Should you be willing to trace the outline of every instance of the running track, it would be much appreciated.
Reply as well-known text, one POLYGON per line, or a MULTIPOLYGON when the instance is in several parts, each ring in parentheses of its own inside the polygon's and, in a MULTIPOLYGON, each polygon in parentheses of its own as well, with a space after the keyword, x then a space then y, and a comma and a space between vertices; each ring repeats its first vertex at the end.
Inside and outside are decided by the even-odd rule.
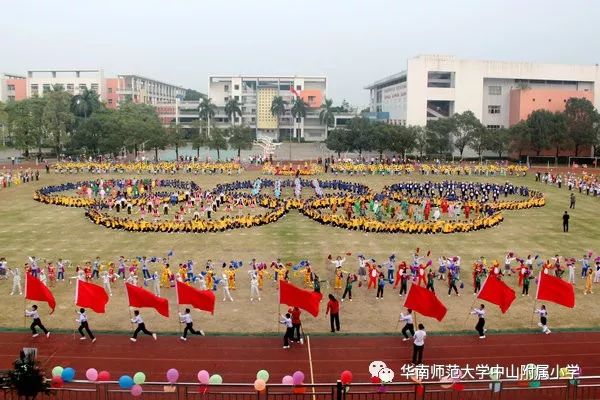
MULTIPOLYGON (((396 381, 405 380, 399 376, 402 365, 410 361, 413 344, 391 336, 311 336, 304 345, 294 344, 290 350, 283 350, 280 337, 228 337, 224 336, 192 337, 183 343, 175 336, 159 337, 156 343, 151 337, 143 336, 134 344, 125 335, 99 335, 97 342, 81 341, 72 334, 52 334, 48 340, 44 337, 32 338, 26 333, 0 333, 0 370, 9 368, 22 347, 37 347, 38 359, 49 372, 54 366, 73 367, 77 372, 76 379, 84 379, 86 368, 109 371, 113 380, 122 375, 143 371, 149 381, 166 381, 165 373, 170 368, 178 368, 181 382, 196 382, 197 371, 204 369, 213 374, 220 374, 226 383, 252 383, 259 369, 267 369, 271 375, 270 382, 279 383, 282 377, 301 369, 305 374, 307 383, 311 381, 311 364, 314 383, 335 382, 346 368, 354 373, 354 382, 369 382, 368 365, 375 360, 384 361, 397 375, 396 381)), ((424 356, 424 364, 457 364, 461 366, 482 364, 501 365, 547 364, 553 366, 579 363, 585 376, 600 375, 600 332, 565 333, 488 335, 483 341, 474 336, 433 336, 427 338, 424 356)))

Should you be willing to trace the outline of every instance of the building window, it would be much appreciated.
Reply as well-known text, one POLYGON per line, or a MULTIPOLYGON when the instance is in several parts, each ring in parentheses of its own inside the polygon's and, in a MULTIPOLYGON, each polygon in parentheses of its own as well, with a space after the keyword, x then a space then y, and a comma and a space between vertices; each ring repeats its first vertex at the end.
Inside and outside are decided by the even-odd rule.
POLYGON ((224 100, 226 103, 229 99, 229 98, 227 95, 225 98, 224 96, 224 100))
POLYGON ((501 95, 502 93, 502 87, 500 86, 489 86, 489 95, 501 95))
POLYGON ((15 89, 15 85, 9 84, 8 86, 7 84, 7 89, 10 91, 14 91, 15 89))
POLYGON ((108 99, 108 103, 109 105, 113 104, 113 99, 108 99))
POLYGON ((309 103, 317 101, 316 100, 316 96, 308 96, 308 101, 309 103))
POLYGON ((235 85, 234 86, 234 90, 239 90, 239 85, 237 84, 235 85))
POLYGON ((224 91, 229 91, 229 85, 224 85, 224 91))
POLYGON ((499 105, 489 105, 488 108, 488 113, 491 114, 500 114, 501 110, 501 106, 499 105))
POLYGON ((252 121, 254 124, 255 120, 255 117, 252 117, 251 119, 251 123, 252 121))
POLYGON ((296 118, 296 122, 299 123, 301 122, 301 118, 296 118))
POLYGON ((297 128, 296 130, 296 134, 299 135, 301 135, 301 128, 297 128))
POLYGON ((91 90, 97 93, 98 93, 99 85, 94 83, 92 83, 91 86, 91 90))
POLYGON ((43 87, 43 93, 46 93, 51 91, 51 88, 49 84, 44 84, 43 87))
POLYGON ((112 88, 109 87, 108 89, 108 93, 111 94, 112 92, 112 88))
POLYGON ((296 85, 296 90, 301 90, 301 85, 296 85))
POLYGON ((9 102, 14 101, 15 101, 15 97, 14 95, 11 95, 7 96, 7 98, 9 102))
POLYGON ((487 125, 487 129, 492 130, 492 131, 497 130, 503 127, 500 125, 487 125))
POLYGON ((236 101, 239 101, 239 96, 237 95, 235 95, 234 98, 236 101))
POLYGON ((437 88, 450 88, 454 87, 454 72, 438 71, 428 71, 428 87, 437 88))
POLYGON ((239 122, 239 117, 235 117, 235 121, 236 123, 239 122))

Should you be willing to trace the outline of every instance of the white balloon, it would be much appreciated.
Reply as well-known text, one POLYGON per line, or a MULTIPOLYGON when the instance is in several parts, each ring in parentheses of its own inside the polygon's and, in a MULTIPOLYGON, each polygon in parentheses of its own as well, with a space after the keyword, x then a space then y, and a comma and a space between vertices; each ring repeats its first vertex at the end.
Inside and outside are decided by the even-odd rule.
POLYGON ((382 361, 374 361, 370 364, 369 369, 369 371, 372 377, 377 377, 380 370, 387 367, 386 363, 382 361))

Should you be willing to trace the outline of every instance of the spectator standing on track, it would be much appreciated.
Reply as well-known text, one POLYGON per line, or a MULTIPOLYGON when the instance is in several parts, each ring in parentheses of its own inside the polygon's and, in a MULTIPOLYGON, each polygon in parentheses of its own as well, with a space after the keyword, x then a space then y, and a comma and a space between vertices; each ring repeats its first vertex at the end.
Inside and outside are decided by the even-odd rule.
POLYGON ((129 339, 133 342, 137 342, 137 336, 139 332, 143 332, 144 334, 152 336, 157 341, 157 337, 156 333, 153 333, 148 330, 147 329, 143 320, 141 316, 140 315, 139 310, 135 310, 134 313, 134 318, 130 320, 133 324, 137 324, 137 326, 134 332, 132 337, 129 339))
POLYGON ((563 232, 567 232, 568 234, 569 228, 569 221, 570 217, 567 211, 565 211, 562 218, 563 220, 563 232))
POLYGON ((485 339, 485 335, 486 329, 484 328, 485 324, 485 305, 481 304, 479 309, 473 309, 473 311, 469 314, 476 315, 477 315, 478 319, 478 323, 477 323, 475 328, 476 330, 479 334, 479 338, 481 339, 485 339))
POLYGON ((302 344, 304 343, 303 336, 301 332, 301 321, 300 317, 301 315, 301 311, 297 306, 288 310, 291 316, 293 329, 293 335, 294 339, 293 340, 302 344))
POLYGON ((338 301, 333 294, 328 295, 329 300, 327 304, 326 313, 330 315, 330 322, 331 332, 333 333, 340 330, 339 310, 340 306, 338 301))
POLYGON ((413 339, 414 339, 413 346, 413 352, 412 363, 416 365, 422 364, 422 359, 426 334, 425 328, 423 324, 419 324, 418 329, 415 333, 413 339))
POLYGON ((281 318, 280 323, 284 325, 286 328, 286 330, 284 334, 284 343, 283 348, 285 349, 289 349, 290 347, 290 340, 293 340, 293 332, 294 330, 290 312, 286 314, 281 316, 281 318))
POLYGON ((407 332, 410 332, 411 336, 414 336, 415 334, 412 311, 411 309, 407 309, 407 313, 405 316, 402 312, 400 315, 399 321, 403 321, 405 322, 405 326, 403 327, 401 332, 404 337, 403 341, 405 341, 409 340, 409 336, 408 336, 407 332))

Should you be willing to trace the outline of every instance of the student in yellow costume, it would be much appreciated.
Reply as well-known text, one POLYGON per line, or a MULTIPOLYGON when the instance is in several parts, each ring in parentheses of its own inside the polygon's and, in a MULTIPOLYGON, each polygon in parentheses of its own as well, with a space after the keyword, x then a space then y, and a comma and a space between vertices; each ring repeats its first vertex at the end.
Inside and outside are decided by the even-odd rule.
POLYGON ((227 271, 227 277, 228 285, 230 290, 235 290, 236 288, 235 281, 236 275, 235 268, 234 268, 231 266, 230 266, 227 271))
POLYGON ((337 267, 335 273, 335 278, 334 289, 339 290, 343 287, 342 286, 343 273, 341 269, 341 267, 337 267))

